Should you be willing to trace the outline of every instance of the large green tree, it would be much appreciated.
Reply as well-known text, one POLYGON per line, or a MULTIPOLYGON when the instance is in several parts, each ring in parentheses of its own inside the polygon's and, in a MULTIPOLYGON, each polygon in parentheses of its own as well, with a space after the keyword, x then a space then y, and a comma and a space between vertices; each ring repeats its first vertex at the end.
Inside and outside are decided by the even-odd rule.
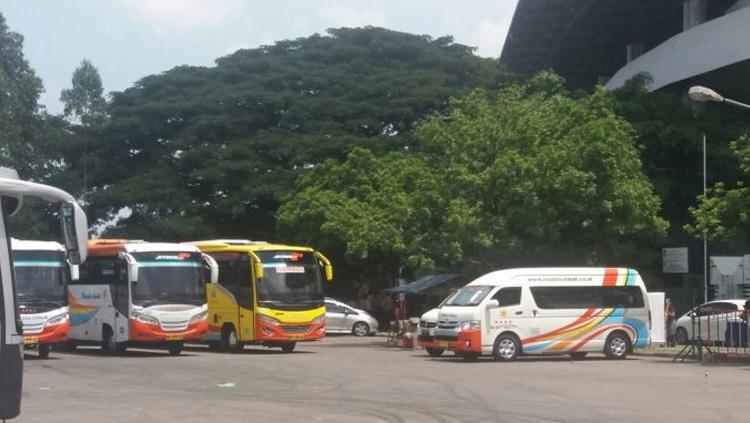
POLYGON ((133 213, 110 230, 110 234, 157 237, 186 238, 198 236, 246 236, 270 239, 275 238, 275 214, 282 198, 296 189, 296 177, 328 159, 343 160, 355 147, 365 147, 378 153, 416 147, 411 134, 417 123, 435 111, 446 110, 448 99, 476 87, 496 88, 509 79, 497 61, 476 57, 470 48, 454 43, 450 37, 434 39, 376 28, 334 29, 326 33, 254 49, 242 50, 218 60, 215 67, 179 67, 159 75, 146 77, 124 92, 115 94, 107 111, 111 120, 103 134, 90 165, 95 184, 89 211, 96 217, 107 219, 127 207, 133 213))
POLYGON ((362 151, 353 152, 344 164, 326 163, 298 181, 298 193, 280 208, 279 217, 282 233, 288 238, 332 247, 350 265, 370 274, 386 262, 389 266, 379 280, 393 278, 404 265, 412 272, 462 268, 472 273, 513 265, 571 264, 647 264, 654 254, 638 254, 639 247, 651 245, 666 233, 667 222, 659 216, 660 202, 642 169, 633 128, 615 113, 615 99, 602 89, 576 99, 563 90, 560 78, 544 72, 525 84, 504 89, 493 97, 480 90, 452 101, 450 113, 433 115, 415 131, 423 153, 394 153, 380 158, 362 151))

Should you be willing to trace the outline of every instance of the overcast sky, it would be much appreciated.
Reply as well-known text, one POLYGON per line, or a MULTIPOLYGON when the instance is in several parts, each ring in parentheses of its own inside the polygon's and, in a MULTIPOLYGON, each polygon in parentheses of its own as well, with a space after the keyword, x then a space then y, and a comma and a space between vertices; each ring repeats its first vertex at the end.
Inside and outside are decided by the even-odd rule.
POLYGON ((50 112, 57 113, 63 109, 59 101, 60 91, 70 86, 71 73, 85 57, 99 69, 107 92, 124 90, 143 76, 164 71, 181 64, 212 66, 215 59, 242 48, 250 48, 284 39, 292 39, 322 32, 331 27, 353 27, 369 25, 436 37, 452 34, 457 42, 477 47, 477 54, 484 57, 499 57, 517 0, 388 0, 366 1, 343 0, 0 0, 0 13, 4 14, 10 29, 25 36, 24 51, 27 59, 44 82, 46 91, 40 100, 50 112))

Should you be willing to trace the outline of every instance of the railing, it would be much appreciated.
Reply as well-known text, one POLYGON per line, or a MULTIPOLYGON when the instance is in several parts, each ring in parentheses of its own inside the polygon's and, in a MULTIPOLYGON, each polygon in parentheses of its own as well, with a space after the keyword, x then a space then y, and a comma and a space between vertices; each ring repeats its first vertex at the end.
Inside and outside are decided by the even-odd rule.
MULTIPOLYGON (((747 320, 747 315, 739 311, 733 312, 696 315, 691 317, 690 327, 682 329, 687 329, 687 344, 674 360, 691 356, 700 360, 710 359, 721 360, 736 358, 750 358, 750 326, 747 320)), ((680 326, 675 329, 680 331, 680 326)))

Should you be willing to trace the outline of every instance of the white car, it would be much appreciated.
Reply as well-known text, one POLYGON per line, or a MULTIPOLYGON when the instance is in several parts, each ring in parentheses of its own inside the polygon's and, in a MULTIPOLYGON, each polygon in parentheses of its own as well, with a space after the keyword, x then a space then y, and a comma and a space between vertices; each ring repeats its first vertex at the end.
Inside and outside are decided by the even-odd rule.
POLYGON ((356 336, 362 336, 373 335, 377 332, 378 326, 377 320, 364 310, 356 309, 342 302, 329 298, 325 298, 326 314, 326 333, 350 333, 356 336))
POLYGON ((730 299, 726 300, 718 300, 705 303, 698 306, 684 314, 676 320, 674 328, 675 341, 679 344, 685 344, 690 340, 697 340, 699 336, 704 342, 711 343, 723 343, 725 340, 725 334, 728 322, 733 322, 740 321, 740 315, 747 300, 743 299, 730 299))

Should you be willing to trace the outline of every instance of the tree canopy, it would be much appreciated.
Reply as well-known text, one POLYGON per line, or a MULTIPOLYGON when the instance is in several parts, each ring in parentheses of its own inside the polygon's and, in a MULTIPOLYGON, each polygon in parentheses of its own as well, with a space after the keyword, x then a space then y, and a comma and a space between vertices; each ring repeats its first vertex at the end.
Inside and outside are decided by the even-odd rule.
POLYGON ((468 47, 453 43, 450 37, 435 39, 376 28, 334 29, 327 33, 237 52, 217 60, 216 67, 178 67, 162 74, 146 77, 124 92, 114 94, 108 111, 111 120, 101 134, 90 172, 95 185, 90 210, 96 218, 108 219, 126 206, 133 212, 108 233, 133 236, 144 234, 182 239, 201 234, 211 236, 244 234, 263 239, 275 239, 275 212, 284 197, 294 191, 297 176, 327 159, 342 160, 358 146, 380 153, 411 147, 413 128, 429 114, 446 109, 449 99, 476 87, 497 88, 509 79, 497 61, 476 57, 468 47))
POLYGON ((391 153, 380 158, 365 150, 353 151, 344 163, 328 162, 302 177, 298 184, 298 193, 280 208, 279 219, 284 237, 304 242, 314 241, 342 252, 349 263, 368 270, 390 262, 390 276, 395 277, 398 267, 407 266, 411 271, 456 268, 483 270, 511 265, 532 265, 560 263, 585 265, 620 262, 629 247, 657 242, 667 229, 667 222, 660 217, 660 201, 643 172, 633 128, 615 113, 615 100, 602 89, 578 99, 563 91, 562 82, 555 76, 544 72, 527 84, 510 86, 494 96, 479 90, 454 100, 448 113, 436 113, 417 128, 416 137, 424 152, 391 153))

